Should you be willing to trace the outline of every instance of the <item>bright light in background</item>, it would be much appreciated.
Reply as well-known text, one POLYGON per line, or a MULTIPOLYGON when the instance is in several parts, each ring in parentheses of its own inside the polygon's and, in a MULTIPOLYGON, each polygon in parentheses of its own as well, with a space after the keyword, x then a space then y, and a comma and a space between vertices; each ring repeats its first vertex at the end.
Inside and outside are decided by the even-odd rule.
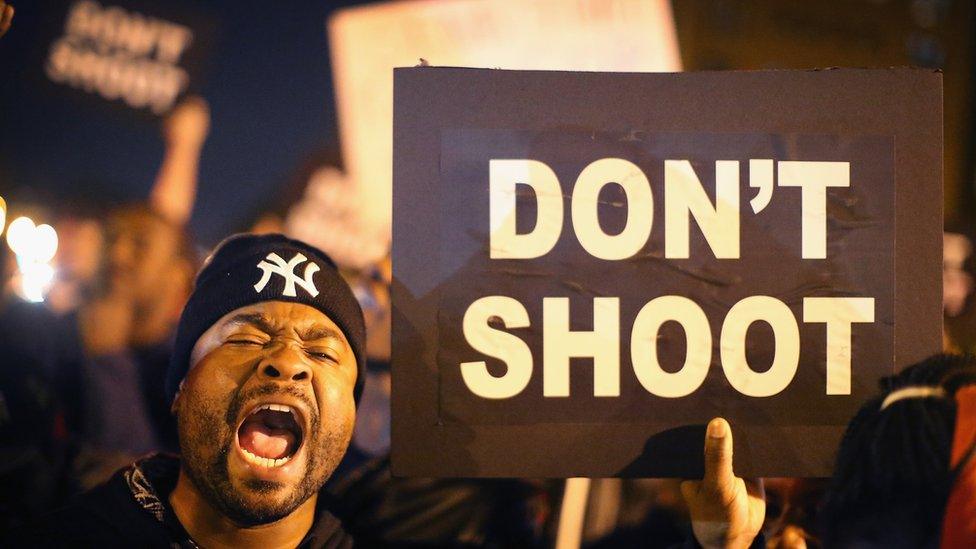
POLYGON ((46 263, 31 262, 21 267, 21 291, 24 298, 29 301, 34 302, 43 302, 45 294, 50 288, 54 280, 54 269, 50 264, 46 263))
POLYGON ((51 261, 54 257, 58 247, 58 237, 54 228, 51 225, 43 224, 35 228, 32 250, 33 257, 36 261, 46 263, 51 261))
POLYGON ((5 226, 6 216, 6 203, 4 199, 0 196, 0 234, 2 234, 5 226))
POLYGON ((55 229, 47 224, 36 226, 33 220, 27 217, 19 217, 12 221, 7 229, 7 244, 16 255, 18 272, 15 278, 17 292, 25 299, 34 302, 42 302, 46 293, 50 288, 54 280, 55 271, 50 262, 57 251, 58 239, 55 229))
POLYGON ((30 218, 24 217, 19 217, 11 222, 7 230, 7 242, 10 248, 18 257, 27 256, 33 239, 33 235, 36 227, 34 223, 30 218))

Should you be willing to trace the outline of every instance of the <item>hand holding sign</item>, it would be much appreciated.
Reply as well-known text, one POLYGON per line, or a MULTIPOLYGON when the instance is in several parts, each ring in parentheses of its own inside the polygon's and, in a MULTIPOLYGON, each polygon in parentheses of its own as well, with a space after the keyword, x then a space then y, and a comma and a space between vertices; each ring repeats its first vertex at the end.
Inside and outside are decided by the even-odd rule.
POLYGON ((762 526, 765 514, 764 488, 761 480, 745 480, 734 475, 732 464, 733 452, 733 442, 730 427, 723 418, 715 418, 708 425, 705 441, 705 473, 702 481, 686 481, 681 484, 681 490, 689 508, 695 537, 703 547, 719 547, 742 548, 749 547, 762 526))

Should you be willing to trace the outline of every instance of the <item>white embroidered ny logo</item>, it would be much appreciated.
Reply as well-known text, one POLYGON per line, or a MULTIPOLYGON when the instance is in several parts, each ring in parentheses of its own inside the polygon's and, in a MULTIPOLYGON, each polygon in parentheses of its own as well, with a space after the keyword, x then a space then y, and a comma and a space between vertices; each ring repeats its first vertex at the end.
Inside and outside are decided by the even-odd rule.
POLYGON ((297 253, 291 260, 287 262, 274 252, 268 254, 266 258, 256 265, 263 271, 262 277, 254 286, 255 291, 260 293, 270 280, 272 274, 277 274, 285 278, 285 287, 282 293, 283 296, 296 297, 296 283, 302 287, 312 298, 316 297, 319 293, 314 284, 312 277, 314 273, 320 270, 319 266, 311 261, 306 265, 303 278, 299 278, 295 273, 295 269, 308 259, 303 254, 297 253))

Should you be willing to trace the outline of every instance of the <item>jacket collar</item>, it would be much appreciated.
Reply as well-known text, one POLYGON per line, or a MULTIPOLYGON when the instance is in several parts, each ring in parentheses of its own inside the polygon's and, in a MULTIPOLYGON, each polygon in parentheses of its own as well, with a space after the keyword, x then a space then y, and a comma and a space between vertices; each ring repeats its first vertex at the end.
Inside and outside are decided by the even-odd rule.
MULTIPOLYGON (((177 530, 181 536, 195 546, 169 505, 169 495, 175 487, 180 472, 180 457, 172 454, 157 453, 138 460, 121 471, 121 476, 137 505, 166 527, 177 530)), ((331 500, 323 490, 319 496, 315 520, 299 547, 317 547, 323 545, 329 545, 347 536, 339 521, 328 509, 326 502, 331 500)))

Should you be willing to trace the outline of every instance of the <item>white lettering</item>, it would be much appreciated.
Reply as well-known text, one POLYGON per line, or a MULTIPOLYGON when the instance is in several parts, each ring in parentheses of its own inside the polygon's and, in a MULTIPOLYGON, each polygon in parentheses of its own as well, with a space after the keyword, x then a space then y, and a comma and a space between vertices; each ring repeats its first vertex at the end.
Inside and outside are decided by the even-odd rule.
POLYGON ((490 326, 488 321, 495 316, 499 317, 506 328, 524 328, 530 325, 527 311, 516 299, 503 296, 487 296, 476 301, 467 309, 463 321, 463 332, 466 340, 471 347, 480 353, 502 360, 506 365, 507 371, 503 376, 497 377, 489 374, 485 361, 462 362, 460 366, 463 381, 474 394, 484 398, 493 399, 510 398, 519 394, 529 383, 533 367, 532 357, 528 346, 518 337, 490 326))
POLYGON ((800 350, 799 331, 795 318, 789 308, 780 300, 767 296, 750 296, 736 303, 727 314, 722 328, 720 341, 722 365, 729 383, 742 394, 755 397, 766 397, 774 395, 785 389, 792 380, 798 367, 800 350), (756 321, 765 321, 772 328, 775 340, 772 365, 766 372, 756 372, 748 364, 745 345, 748 328, 756 321))
POLYGON ((613 397, 620 395, 619 362, 619 299, 599 297, 593 299, 593 332, 569 331, 569 298, 543 298, 543 396, 548 397, 570 397, 570 374, 569 363, 571 357, 593 357, 594 381, 594 396, 613 397))
POLYGON ((562 228, 563 218, 562 192, 556 174, 544 163, 532 160, 490 160, 489 167, 490 254, 491 259, 528 259, 542 256, 549 252, 558 240, 562 228), (534 229, 529 234, 516 234, 516 186, 520 183, 530 186, 534 190, 537 206, 537 217, 534 229))
POLYGON ((665 257, 670 258, 689 258, 689 213, 693 216, 716 258, 739 258, 739 161, 716 161, 716 202, 713 208, 689 160, 665 160, 665 257))
POLYGON ((706 378, 710 364, 712 352, 711 333, 707 318, 701 308, 690 299, 679 296, 662 296, 649 301, 639 312, 634 322, 631 338, 631 359, 636 376, 643 387, 652 394, 668 398, 676 398, 686 396, 698 389, 706 378), (682 369, 673 373, 666 372, 660 366, 657 353, 657 340, 660 327, 667 321, 677 321, 683 328, 686 339, 686 356, 682 369))
POLYGON ((874 298, 818 297, 804 298, 803 320, 807 323, 827 323, 826 348, 826 395, 845 395, 851 392, 852 323, 874 323, 874 298))
POLYGON ((826 162, 780 161, 778 165, 778 184, 784 187, 801 187, 802 229, 802 258, 807 259, 826 259, 826 187, 850 187, 850 162, 826 162))
POLYGON ((648 180, 640 168, 629 161, 617 158, 605 158, 592 163, 582 170, 576 182, 572 199, 572 218, 577 237, 581 245, 594 257, 607 260, 619 260, 633 256, 644 246, 651 232, 653 217, 653 198, 648 180), (622 187, 627 197, 627 219, 623 231, 616 235, 607 235, 599 225, 598 210, 598 199, 601 188, 610 183, 616 183, 622 187))

